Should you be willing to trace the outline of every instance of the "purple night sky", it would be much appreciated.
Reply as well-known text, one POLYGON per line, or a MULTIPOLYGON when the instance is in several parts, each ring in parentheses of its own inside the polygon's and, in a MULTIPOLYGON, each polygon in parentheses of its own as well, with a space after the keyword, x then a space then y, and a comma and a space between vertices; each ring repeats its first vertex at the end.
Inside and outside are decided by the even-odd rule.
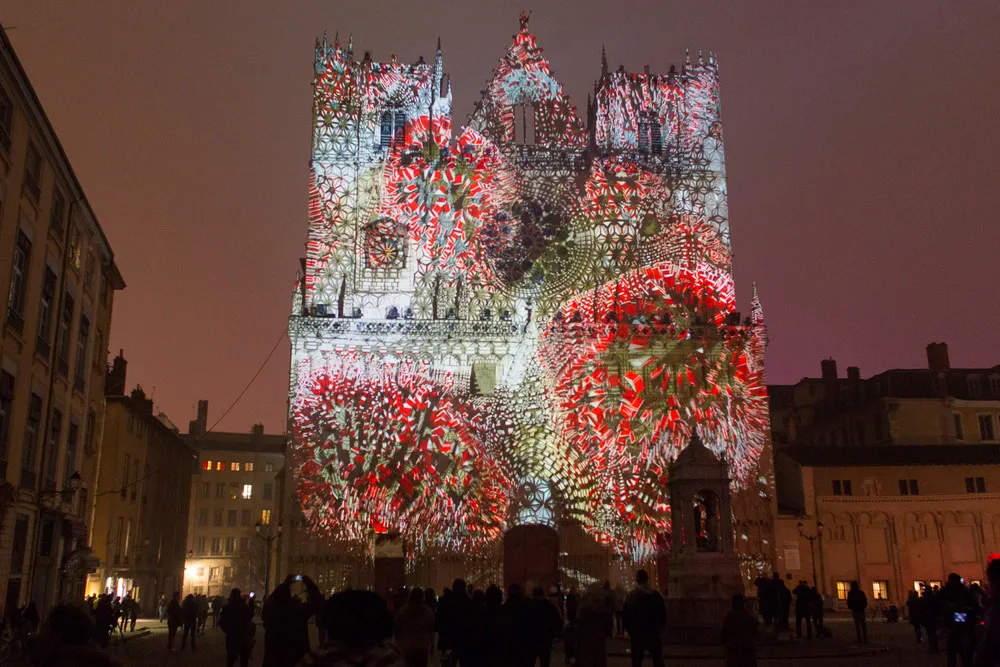
MULTIPOLYGON (((758 283, 772 340, 767 361, 769 381, 785 383, 819 372, 819 360, 829 355, 869 376, 887 368, 923 366, 926 342, 948 341, 954 367, 1000 364, 1000 20, 997 3, 956 0, 729 2, 537 0, 530 26, 578 109, 599 74, 602 43, 612 68, 665 70, 683 61, 684 49, 714 51, 720 60, 734 262, 740 306, 746 312, 752 280, 758 283)), ((116 300, 110 350, 126 349, 130 384, 139 383, 183 430, 201 397, 211 400, 210 423, 235 399, 287 325, 299 256, 304 254, 314 39, 325 30, 354 36, 355 54, 412 61, 432 55, 439 35, 455 95, 455 126, 460 126, 515 31, 522 2, 275 2, 268 0, 85 2, 6 0, 0 16, 111 242, 128 287, 116 300)), ((285 424, 289 344, 284 341, 254 385, 218 428, 243 431, 260 420, 271 433, 285 424)))

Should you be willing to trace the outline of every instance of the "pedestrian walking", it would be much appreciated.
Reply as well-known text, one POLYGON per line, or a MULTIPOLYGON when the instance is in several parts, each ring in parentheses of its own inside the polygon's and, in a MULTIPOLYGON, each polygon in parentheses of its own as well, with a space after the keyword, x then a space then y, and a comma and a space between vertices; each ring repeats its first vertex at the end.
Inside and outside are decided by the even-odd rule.
POLYGON ((254 626, 250 610, 239 589, 233 587, 227 603, 220 612, 218 625, 225 634, 226 658, 226 667, 233 667, 239 661, 241 667, 248 667, 254 632, 254 626))
POLYGON ((619 582, 613 589, 614 595, 613 606, 613 610, 615 622, 615 629, 618 637, 624 637, 624 620, 623 612, 624 602, 627 594, 623 585, 619 582))
POLYGON ((168 652, 172 652, 174 640, 178 630, 183 624, 183 613, 180 600, 180 592, 174 592, 166 610, 168 629, 168 637, 167 648, 168 652))
POLYGON ((181 608, 183 623, 183 629, 180 649, 184 651, 189 636, 192 651, 196 651, 196 641, 198 617, 198 605, 194 595, 190 594, 184 598, 181 608))
POLYGON ((636 585, 626 598, 623 610, 625 628, 630 638, 631 648, 631 658, 633 667, 641 667, 646 651, 650 654, 654 667, 663 667, 662 642, 661 635, 666 616, 665 605, 661 595, 649 587, 649 576, 645 570, 640 569, 635 576, 636 585))
POLYGON ((726 667, 757 667, 755 640, 757 621, 755 616, 746 610, 745 598, 741 595, 735 595, 732 600, 732 608, 723 619, 722 628, 722 640, 726 650, 726 667))
POLYGON ((867 635, 866 612, 868 604, 867 596, 860 588, 857 581, 852 581, 850 585, 850 589, 847 596, 847 606, 852 613, 858 644, 867 643, 867 635))
POLYGON ((159 622, 162 624, 166 619, 167 602, 165 594, 161 594, 157 607, 158 615, 159 622))
POLYGON ((395 641, 403 656, 407 667, 427 667, 433 642, 435 622, 435 616, 431 609, 424 604, 424 590, 420 588, 414 588, 410 593, 409 601, 400 608, 395 617, 394 630, 395 641))

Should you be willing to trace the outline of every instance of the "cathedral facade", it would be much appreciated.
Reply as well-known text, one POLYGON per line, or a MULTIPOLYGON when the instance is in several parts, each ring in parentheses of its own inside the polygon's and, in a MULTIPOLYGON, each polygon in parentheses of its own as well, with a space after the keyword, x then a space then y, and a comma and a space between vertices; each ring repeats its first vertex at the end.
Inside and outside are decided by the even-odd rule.
POLYGON ((434 62, 377 62, 325 37, 316 45, 308 239, 288 327, 292 345, 287 496, 299 539, 286 547, 292 569, 321 571, 329 586, 365 584, 364 568, 385 554, 402 560, 410 577, 431 581, 455 575, 494 578, 505 536, 518 526, 548 526, 560 536, 560 567, 569 579, 607 578, 610 567, 650 561, 668 551, 671 516, 666 488, 667 469, 697 430, 708 447, 728 462, 734 486, 746 498, 742 532, 750 564, 768 561, 771 500, 767 398, 763 381, 764 323, 756 293, 747 318, 737 312, 732 270, 717 62, 710 54, 661 74, 609 71, 605 57, 584 116, 569 102, 522 15, 521 25, 464 128, 453 130, 450 87, 439 45, 434 62))

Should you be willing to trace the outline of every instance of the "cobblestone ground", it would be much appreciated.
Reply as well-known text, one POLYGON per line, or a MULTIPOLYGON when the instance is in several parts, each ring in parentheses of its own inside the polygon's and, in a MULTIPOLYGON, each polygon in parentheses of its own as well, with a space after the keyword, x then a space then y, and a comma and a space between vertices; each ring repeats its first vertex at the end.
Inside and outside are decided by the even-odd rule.
MULTIPOLYGON (((870 641, 875 648, 884 647, 884 652, 874 651, 867 655, 849 654, 855 649, 848 640, 853 632, 849 619, 828 617, 828 623, 833 630, 836 640, 813 640, 785 646, 779 657, 760 660, 761 667, 788 667, 805 663, 813 667, 936 667, 944 667, 946 661, 944 653, 928 655, 924 644, 916 644, 910 626, 904 623, 894 624, 876 623, 870 625, 870 641)), ((166 627, 154 622, 144 620, 136 627, 152 630, 147 636, 131 637, 127 632, 124 644, 117 636, 109 649, 127 667, 165 667, 169 666, 224 667, 225 661, 222 632, 209 629, 199 639, 197 652, 187 651, 170 654, 166 653, 166 627)), ((712 657, 693 647, 680 647, 667 645, 666 649, 667 665, 671 667, 720 667, 724 665, 724 659, 712 657)), ((627 656, 614 656, 609 659, 610 667, 623 667, 632 664, 627 656)), ((564 663, 561 649, 553 657, 553 667, 561 667, 564 663)), ((262 650, 259 645, 251 665, 260 667, 262 650)))

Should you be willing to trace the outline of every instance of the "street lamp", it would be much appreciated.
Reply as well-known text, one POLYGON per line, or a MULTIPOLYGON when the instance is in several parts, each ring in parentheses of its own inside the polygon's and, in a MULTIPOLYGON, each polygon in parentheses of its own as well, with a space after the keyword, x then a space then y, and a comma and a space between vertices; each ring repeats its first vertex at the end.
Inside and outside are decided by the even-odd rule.
POLYGON ((74 472, 67 480, 67 484, 63 489, 47 491, 41 490, 37 492, 37 499, 40 500, 46 498, 54 497, 58 495, 68 495, 71 497, 79 490, 82 479, 78 472, 74 472))
POLYGON ((265 584, 264 597, 268 596, 270 589, 270 568, 272 548, 273 542, 279 538, 281 534, 282 528, 281 524, 278 524, 276 534, 271 534, 269 526, 267 532, 262 534, 262 526, 260 522, 255 525, 255 532, 257 537, 264 541, 266 546, 265 565, 265 584))
POLYGON ((816 534, 811 536, 804 533, 804 524, 800 521, 797 525, 799 536, 809 541, 814 583, 817 587, 822 592, 817 575, 816 562, 814 544, 816 540, 821 539, 823 527, 822 521, 816 521, 816 534))

